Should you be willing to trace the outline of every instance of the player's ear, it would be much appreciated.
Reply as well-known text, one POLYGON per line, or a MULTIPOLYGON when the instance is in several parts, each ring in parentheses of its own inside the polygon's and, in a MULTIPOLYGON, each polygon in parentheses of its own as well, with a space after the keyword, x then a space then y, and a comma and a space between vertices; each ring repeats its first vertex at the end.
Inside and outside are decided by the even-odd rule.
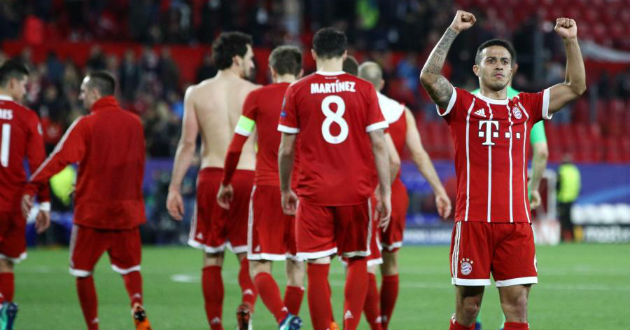
POLYGON ((383 89, 385 84, 384 80, 381 79, 379 85, 378 91, 379 89, 379 91, 383 89))
POLYGON ((302 69, 301 68, 300 72, 299 72, 297 77, 295 78, 299 78, 298 79, 302 77, 304 73, 304 70, 302 69))
POLYGON ((479 67, 476 63, 474 66, 473 64, 473 71, 475 75, 479 77, 479 67))
POLYGON ((317 55, 314 49, 311 49, 311 54, 314 60, 316 61, 317 59, 317 55))
POLYGON ((347 58, 348 54, 348 53, 346 49, 342 55, 342 59, 345 60, 347 58))

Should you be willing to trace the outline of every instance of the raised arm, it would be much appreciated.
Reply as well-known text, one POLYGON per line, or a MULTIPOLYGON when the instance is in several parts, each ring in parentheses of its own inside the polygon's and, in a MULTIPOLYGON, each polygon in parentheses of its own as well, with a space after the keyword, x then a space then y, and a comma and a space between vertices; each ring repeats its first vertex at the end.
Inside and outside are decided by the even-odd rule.
POLYGON ((182 123, 182 130, 175 157, 167 199, 167 209, 170 215, 176 220, 181 221, 183 218, 184 208, 180 190, 183 179, 192 161, 194 155, 196 144, 196 140, 198 133, 198 121, 194 107, 194 103, 191 96, 193 87, 189 87, 186 92, 184 100, 184 113, 182 123))
POLYGON ((576 99, 586 91, 585 67, 577 37, 577 25, 574 19, 566 18, 558 18, 554 29, 563 39, 566 55, 566 67, 565 82, 554 85, 550 88, 549 107, 549 113, 551 114, 563 108, 568 103, 576 99))
POLYGON ((435 103, 442 108, 446 108, 453 92, 453 87, 449 81, 441 74, 448 52, 454 40, 460 32, 470 28, 475 24, 476 20, 474 15, 464 11, 458 10, 451 24, 447 29, 438 43, 433 49, 421 71, 420 78, 422 84, 435 103))
POLYGON ((281 140, 278 152, 278 164, 283 211, 285 214, 294 215, 297 208, 297 197, 290 187, 291 178, 291 174, 293 167, 295 151, 295 144, 296 134, 291 134, 282 132, 281 140))

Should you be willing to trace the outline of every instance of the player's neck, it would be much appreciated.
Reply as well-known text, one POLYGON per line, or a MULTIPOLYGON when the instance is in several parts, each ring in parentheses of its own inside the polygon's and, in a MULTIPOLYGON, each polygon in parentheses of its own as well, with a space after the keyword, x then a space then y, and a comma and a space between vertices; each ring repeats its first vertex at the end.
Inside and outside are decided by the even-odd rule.
POLYGON ((232 66, 232 67, 221 70, 218 71, 216 77, 217 78, 223 79, 227 79, 242 78, 240 74, 240 71, 238 67, 232 66))
POLYGON ((482 85, 481 87, 480 85, 480 94, 485 97, 488 98, 498 100, 503 100, 507 99, 507 86, 501 90, 499 91, 495 91, 488 88, 482 85))
POLYGON ((296 79, 297 78, 293 75, 289 74, 284 74, 286 75, 279 75, 275 78, 274 83, 291 83, 295 81, 296 79))
POLYGON ((325 59, 318 59, 316 62, 317 71, 322 72, 343 72, 343 60, 342 56, 337 58, 325 59))
POLYGON ((13 98, 7 90, 3 88, 0 88, 0 97, 3 99, 8 99, 13 100, 13 98))

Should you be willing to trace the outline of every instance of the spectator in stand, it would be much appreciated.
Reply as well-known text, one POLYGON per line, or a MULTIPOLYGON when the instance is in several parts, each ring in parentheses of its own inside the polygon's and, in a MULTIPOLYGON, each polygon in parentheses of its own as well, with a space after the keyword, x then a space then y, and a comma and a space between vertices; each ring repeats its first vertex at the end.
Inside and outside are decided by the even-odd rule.
POLYGON ((118 69, 118 74, 122 99, 126 102, 132 102, 135 98, 140 82, 140 70, 135 57, 135 54, 132 49, 127 49, 125 53, 118 69))

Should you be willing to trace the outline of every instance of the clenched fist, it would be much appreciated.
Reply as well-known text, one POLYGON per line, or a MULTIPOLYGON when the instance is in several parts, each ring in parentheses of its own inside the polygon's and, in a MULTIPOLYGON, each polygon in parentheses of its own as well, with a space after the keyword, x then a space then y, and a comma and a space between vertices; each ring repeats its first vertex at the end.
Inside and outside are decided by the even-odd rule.
POLYGON ((574 19, 567 18, 556 18, 556 24, 554 29, 563 39, 576 38, 577 36, 577 25, 574 19))
POLYGON ((475 16, 471 13, 461 10, 457 10, 456 14, 450 26, 453 29, 457 32, 461 32, 470 28, 475 24, 476 20, 475 16))

